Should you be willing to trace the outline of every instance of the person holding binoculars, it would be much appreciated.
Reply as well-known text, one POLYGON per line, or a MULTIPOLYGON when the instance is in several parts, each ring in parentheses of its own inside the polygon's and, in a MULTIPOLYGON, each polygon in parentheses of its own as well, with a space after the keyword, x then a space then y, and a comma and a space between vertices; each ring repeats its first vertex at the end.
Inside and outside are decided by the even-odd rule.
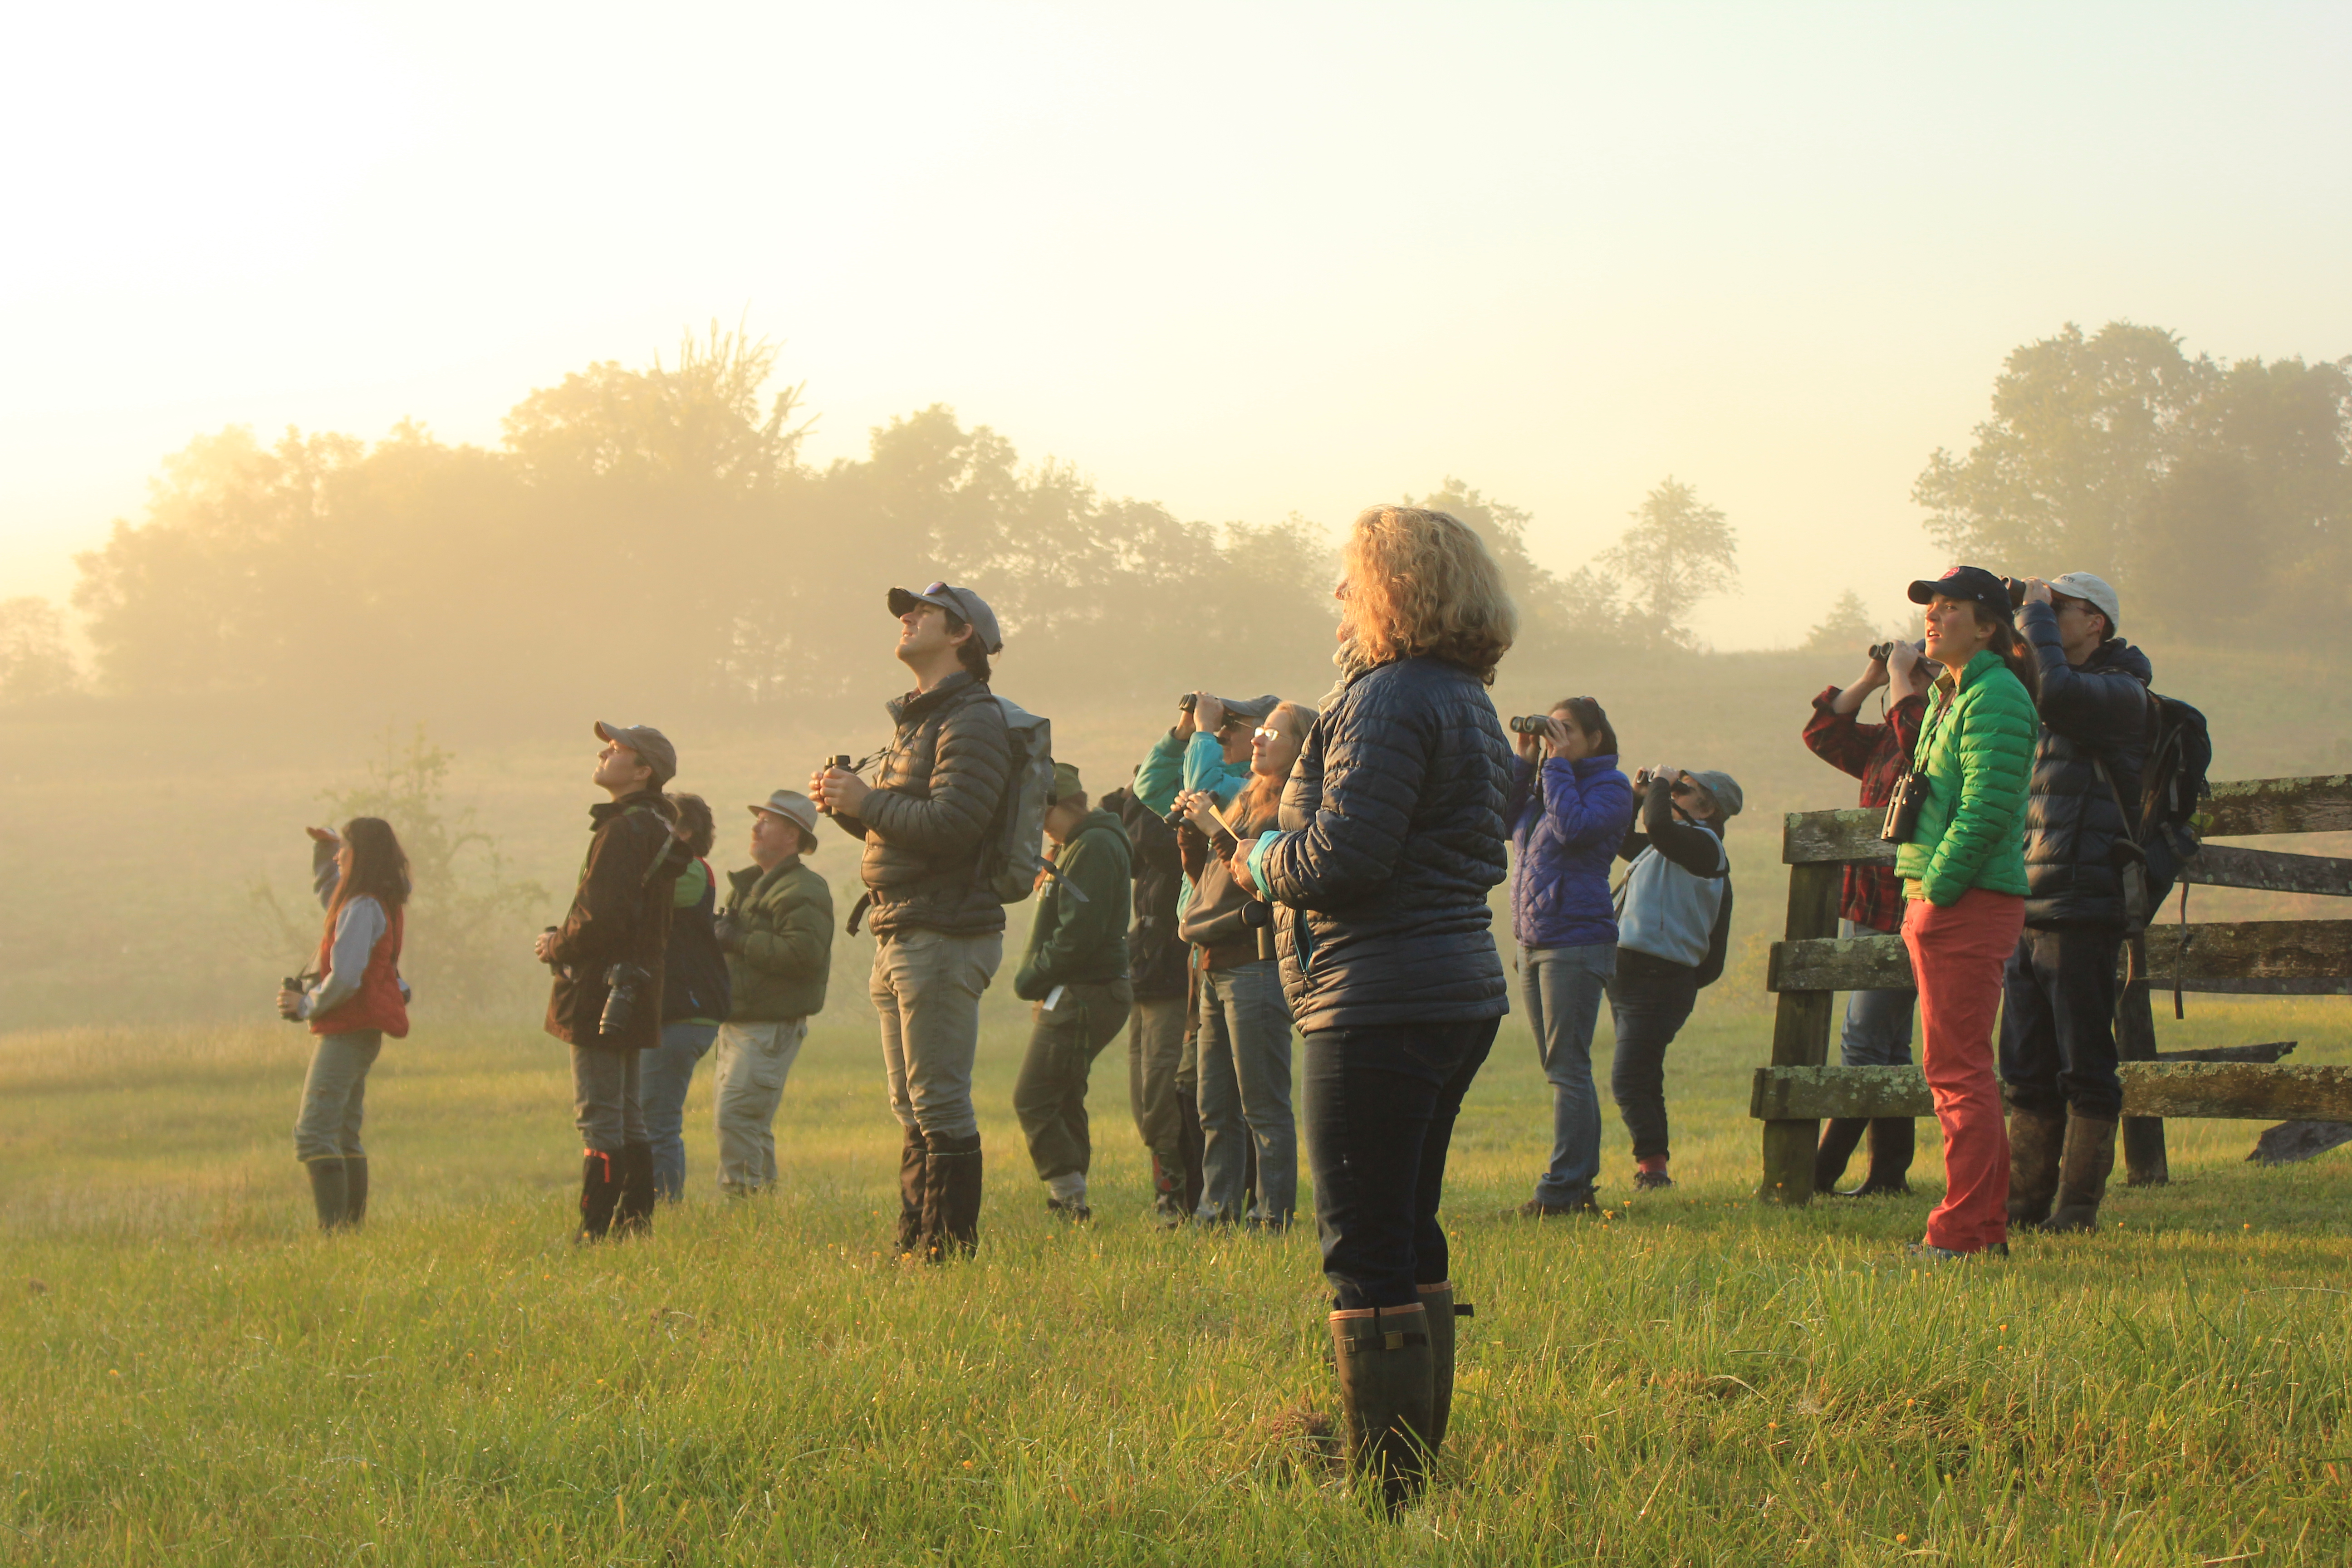
POLYGON ((1255 887, 1235 878, 1230 862, 1237 849, 1276 826, 1280 795, 1316 715, 1297 703, 1276 702, 1250 734, 1251 782, 1223 812, 1208 789, 1183 792, 1177 797, 1180 850, 1195 889, 1180 920, 1180 932, 1192 947, 1199 1022, 1196 1041, 1199 1114, 1203 1133, 1203 1186, 1195 1219, 1211 1225, 1244 1221, 1255 1228, 1286 1229, 1296 1205, 1297 1142, 1291 1094, 1291 1016, 1270 939, 1269 910, 1255 887), (1256 1202, 1246 1215, 1243 1209, 1251 1152, 1255 1152, 1256 1202))
POLYGON ((289 1022, 307 1022, 316 1040, 295 1131, 296 1153, 309 1173, 319 1227, 328 1231, 363 1221, 369 1194, 369 1165, 361 1137, 365 1080, 386 1035, 406 1037, 409 987, 398 973, 409 881, 408 863, 391 826, 381 818, 363 816, 348 820, 340 834, 325 828, 307 828, 312 846, 314 886, 327 916, 315 962, 316 978, 297 976, 280 984, 278 1013, 289 1022))
POLYGON ((660 1046, 666 964, 676 880, 688 859, 672 828, 676 812, 662 787, 676 774, 677 752, 668 739, 651 726, 616 726, 599 721, 594 731, 605 742, 591 778, 610 798, 591 807, 592 837, 573 900, 563 921, 538 937, 534 952, 554 973, 544 1029, 571 1047, 577 1126, 583 1139, 579 1241, 600 1241, 616 1226, 624 1232, 650 1232, 656 1194, 653 1157, 640 1097, 641 1053, 660 1046))
POLYGON ((1521 951, 1521 986, 1540 1061, 1555 1099, 1554 1145, 1549 1163, 1518 1214, 1536 1218, 1597 1213, 1592 1185, 1599 1171, 1601 1117, 1591 1065, 1591 1046, 1606 985, 1615 972, 1619 930, 1609 886, 1612 862, 1633 820, 1633 786, 1617 765, 1618 738, 1598 701, 1579 696, 1557 703, 1547 715, 1512 719, 1517 751, 1505 816, 1510 826, 1516 861, 1510 886, 1514 933, 1521 951))

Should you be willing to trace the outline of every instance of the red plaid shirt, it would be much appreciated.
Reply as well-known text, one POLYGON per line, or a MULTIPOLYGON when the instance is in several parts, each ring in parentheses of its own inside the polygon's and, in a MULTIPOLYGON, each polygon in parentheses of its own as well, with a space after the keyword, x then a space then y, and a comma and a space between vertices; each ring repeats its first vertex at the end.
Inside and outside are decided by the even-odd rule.
MULTIPOLYGON (((1885 724, 1862 724, 1853 715, 1834 713, 1832 706, 1841 689, 1832 685, 1813 700, 1813 713, 1801 732, 1805 745, 1822 760, 1861 780, 1860 805, 1885 806, 1916 742, 1925 714, 1925 697, 1915 695, 1890 708, 1885 724)), ((1892 933, 1900 930, 1903 912, 1902 889, 1891 865, 1847 866, 1839 914, 1868 929, 1892 933)))

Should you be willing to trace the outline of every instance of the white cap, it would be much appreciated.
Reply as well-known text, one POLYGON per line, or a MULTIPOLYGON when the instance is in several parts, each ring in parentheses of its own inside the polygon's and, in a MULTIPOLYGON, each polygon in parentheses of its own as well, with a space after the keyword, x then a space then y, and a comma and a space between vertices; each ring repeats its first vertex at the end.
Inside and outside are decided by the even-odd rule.
POLYGON ((2115 590, 2105 580, 2090 573, 2069 573, 2049 581, 2053 593, 2084 601, 2105 616, 2109 636, 2116 635, 2119 627, 2119 602, 2115 590))

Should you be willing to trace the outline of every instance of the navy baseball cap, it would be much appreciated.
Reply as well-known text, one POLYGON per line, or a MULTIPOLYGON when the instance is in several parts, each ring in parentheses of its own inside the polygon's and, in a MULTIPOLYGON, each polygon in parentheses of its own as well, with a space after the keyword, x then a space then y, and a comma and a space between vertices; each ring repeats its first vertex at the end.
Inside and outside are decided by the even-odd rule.
POLYGON ((915 604, 930 604, 954 615, 972 627, 984 651, 992 656, 1002 652, 1003 641, 997 619, 990 606, 975 592, 941 582, 933 582, 919 593, 895 586, 888 591, 887 606, 892 616, 903 616, 915 604))
POLYGON ((1927 605, 1938 595, 1958 601, 1972 601, 1983 604, 2005 617, 2012 608, 2008 587, 2002 578, 1982 568, 1955 564, 1936 579, 1913 581, 1907 594, 1913 604, 1927 605))

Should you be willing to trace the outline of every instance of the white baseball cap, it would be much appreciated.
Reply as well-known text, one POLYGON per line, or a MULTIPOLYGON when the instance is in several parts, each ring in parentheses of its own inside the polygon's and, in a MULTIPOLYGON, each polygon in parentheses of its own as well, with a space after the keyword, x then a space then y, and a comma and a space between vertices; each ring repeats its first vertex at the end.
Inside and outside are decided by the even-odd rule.
POLYGON ((2119 602, 2115 589, 2104 579, 2091 573, 2069 573, 2051 580, 2049 585, 2053 593, 2086 602, 2105 615, 2109 635, 2115 635, 2119 629, 2119 602))

